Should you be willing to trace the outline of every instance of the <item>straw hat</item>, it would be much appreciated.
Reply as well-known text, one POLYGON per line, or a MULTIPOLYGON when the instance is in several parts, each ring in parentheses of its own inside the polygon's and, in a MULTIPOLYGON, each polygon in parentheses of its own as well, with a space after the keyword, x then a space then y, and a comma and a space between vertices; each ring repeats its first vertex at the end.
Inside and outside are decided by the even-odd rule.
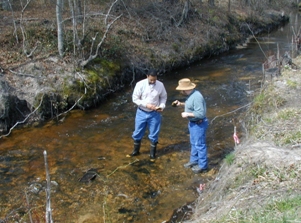
POLYGON ((196 86, 197 85, 193 83, 189 80, 191 79, 185 78, 180 80, 179 79, 178 86, 177 85, 176 90, 191 90, 195 88, 196 86))

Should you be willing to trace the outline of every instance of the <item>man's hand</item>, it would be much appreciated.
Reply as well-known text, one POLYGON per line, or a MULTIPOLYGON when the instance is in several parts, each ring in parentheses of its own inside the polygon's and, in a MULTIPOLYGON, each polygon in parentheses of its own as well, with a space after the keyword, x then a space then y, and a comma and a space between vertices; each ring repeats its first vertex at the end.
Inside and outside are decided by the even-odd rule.
POLYGON ((161 112, 163 111, 161 107, 156 107, 156 111, 161 112))
POLYGON ((175 106, 180 106, 181 104, 181 102, 177 100, 176 99, 173 103, 172 101, 172 106, 177 107, 175 106))
POLYGON ((163 109, 160 107, 158 107, 152 104, 147 104, 146 107, 147 108, 151 110, 154 110, 160 112, 161 111, 162 113, 163 109))
POLYGON ((186 112, 182 112, 181 115, 183 118, 188 118, 190 114, 191 113, 186 112))

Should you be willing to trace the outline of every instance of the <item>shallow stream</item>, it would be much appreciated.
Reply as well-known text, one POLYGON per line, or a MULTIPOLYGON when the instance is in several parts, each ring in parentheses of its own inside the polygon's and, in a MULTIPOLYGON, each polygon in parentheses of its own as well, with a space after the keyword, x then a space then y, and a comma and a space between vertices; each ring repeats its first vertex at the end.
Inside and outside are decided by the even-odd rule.
POLYGON ((290 50, 293 26, 296 33, 299 29, 298 24, 298 16, 293 15, 290 23, 274 32, 251 40, 244 46, 222 55, 201 61, 190 67, 159 77, 164 83, 168 93, 167 106, 163 113, 163 118, 156 162, 149 162, 149 142, 146 135, 142 143, 141 156, 126 159, 126 155, 132 151, 133 143, 131 136, 134 129, 134 120, 136 108, 131 101, 132 86, 106 100, 99 108, 88 111, 72 111, 66 117, 53 120, 40 127, 15 130, 8 137, 0 139, 0 222, 45 222, 46 184, 45 166, 43 152, 47 150, 47 155, 51 181, 51 199, 52 217, 54 222, 158 222, 171 221, 174 210, 197 199, 198 194, 196 187, 213 179, 223 158, 234 149, 233 132, 236 125, 240 139, 245 138, 245 132, 238 117, 245 109, 238 109, 251 102, 253 93, 261 87, 263 78, 261 65, 265 59, 263 52, 276 52, 278 42, 281 55, 290 50), (209 172, 196 175, 182 166, 189 160, 189 138, 187 128, 187 120, 181 118, 181 108, 171 107, 172 100, 185 98, 175 90, 178 80, 185 77, 192 79, 207 101, 208 117, 210 124, 207 134, 209 165, 209 172), (81 179, 89 169, 91 174, 87 178, 81 179))

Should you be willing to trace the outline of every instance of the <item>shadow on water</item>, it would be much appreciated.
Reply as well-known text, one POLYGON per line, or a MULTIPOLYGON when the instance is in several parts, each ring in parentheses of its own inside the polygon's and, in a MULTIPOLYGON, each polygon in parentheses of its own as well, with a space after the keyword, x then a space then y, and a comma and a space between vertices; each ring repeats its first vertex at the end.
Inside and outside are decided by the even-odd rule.
MULTIPOLYGON (((150 162, 149 157, 150 144, 146 135, 142 141, 141 155, 137 157, 127 158, 126 154, 132 151, 133 143, 131 137, 134 126, 135 107, 131 101, 132 89, 128 89, 103 103, 99 108, 89 111, 73 111, 63 120, 52 121, 40 127, 19 130, 15 129, 9 137, 0 140, 0 222, 29 222, 30 215, 34 222, 45 222, 45 166, 42 151, 47 150, 51 182, 51 205, 54 222, 179 222, 187 216, 199 194, 196 188, 214 178, 221 161, 235 146, 232 138, 234 126, 238 127, 238 137, 244 137, 239 116, 244 109, 238 110, 252 99, 250 92, 256 91, 261 85, 261 64, 264 58, 258 46, 251 41, 248 47, 197 63, 193 66, 159 78, 163 81, 168 92, 167 106, 163 113, 162 127, 158 147, 156 162, 150 162), (195 174, 182 166, 189 160, 189 137, 187 129, 187 121, 180 116, 181 108, 171 107, 171 101, 184 98, 175 91, 178 80, 184 77, 191 78, 205 97, 210 124, 207 134, 209 165, 209 173, 195 174)), ((281 29, 274 34, 276 41, 286 41, 287 34, 281 29)), ((276 48, 276 44, 263 46, 265 48, 276 48)))

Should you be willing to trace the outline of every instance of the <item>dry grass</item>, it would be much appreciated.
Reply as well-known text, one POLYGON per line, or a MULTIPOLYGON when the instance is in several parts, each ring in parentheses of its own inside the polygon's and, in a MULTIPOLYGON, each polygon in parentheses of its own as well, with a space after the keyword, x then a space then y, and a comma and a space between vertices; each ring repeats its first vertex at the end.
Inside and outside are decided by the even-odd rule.
MULTIPOLYGON (((247 115, 247 117, 253 134, 257 139, 274 142, 278 146, 282 146, 288 148, 293 148, 300 147, 301 139, 301 119, 300 121, 301 107, 299 97, 301 78, 300 71, 288 68, 284 68, 282 71, 282 76, 272 81, 272 83, 268 84, 255 99, 261 98, 261 100, 256 100, 247 115)), ((297 57, 294 61, 295 64, 301 65, 301 59, 297 57)))

